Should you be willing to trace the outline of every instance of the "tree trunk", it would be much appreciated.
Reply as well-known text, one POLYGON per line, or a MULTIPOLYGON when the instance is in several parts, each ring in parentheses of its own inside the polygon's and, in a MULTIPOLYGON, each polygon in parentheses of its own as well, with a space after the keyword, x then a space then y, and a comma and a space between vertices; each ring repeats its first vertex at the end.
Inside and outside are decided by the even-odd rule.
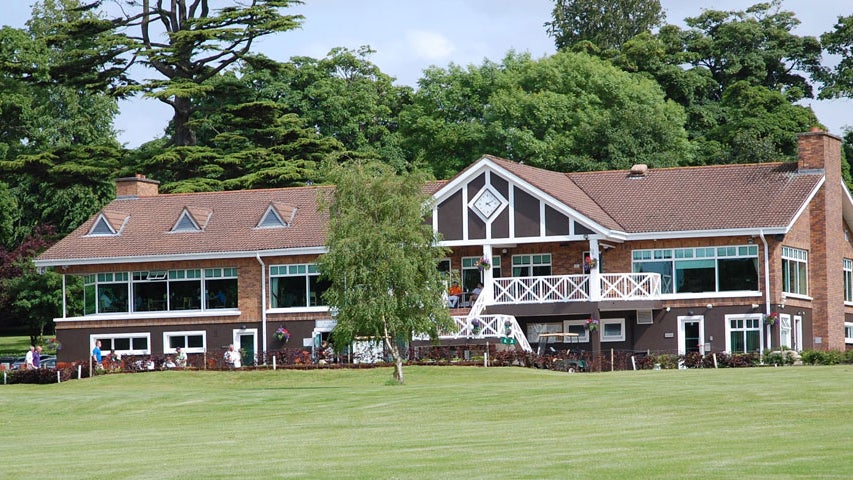
POLYGON ((394 380, 399 384, 404 384, 403 365, 403 360, 398 346, 396 341, 392 341, 392 339, 388 332, 387 324, 386 322, 384 329, 385 334, 384 337, 385 345, 391 353, 395 365, 394 374, 394 380))
POLYGON ((176 97, 173 104, 174 112, 172 123, 173 123, 174 132, 172 142, 174 146, 195 146, 197 143, 195 132, 189 126, 191 110, 191 99, 184 97, 176 97))

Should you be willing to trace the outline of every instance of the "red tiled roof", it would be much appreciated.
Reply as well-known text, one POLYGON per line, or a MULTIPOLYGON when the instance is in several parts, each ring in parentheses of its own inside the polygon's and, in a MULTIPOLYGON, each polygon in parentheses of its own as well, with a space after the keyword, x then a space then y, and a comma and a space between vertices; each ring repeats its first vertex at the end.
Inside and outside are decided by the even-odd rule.
POLYGON ((633 178, 625 171, 612 171, 568 174, 568 178, 614 219, 626 233, 775 228, 788 226, 823 177, 822 172, 798 173, 796 163, 764 163, 692 167, 649 169, 645 177, 633 178))
POLYGON ((120 235, 110 236, 87 236, 97 215, 86 222, 39 257, 39 262, 86 259, 186 255, 220 252, 248 252, 294 248, 321 247, 325 245, 328 213, 318 211, 318 195, 330 193, 331 187, 311 187, 181 194, 163 194, 147 197, 116 199, 104 208, 104 212, 121 212, 129 217, 120 235), (282 228, 255 228, 271 203, 282 203, 298 209, 291 224, 282 228), (196 215, 211 212, 203 232, 171 232, 172 228, 185 208, 200 220, 196 215))

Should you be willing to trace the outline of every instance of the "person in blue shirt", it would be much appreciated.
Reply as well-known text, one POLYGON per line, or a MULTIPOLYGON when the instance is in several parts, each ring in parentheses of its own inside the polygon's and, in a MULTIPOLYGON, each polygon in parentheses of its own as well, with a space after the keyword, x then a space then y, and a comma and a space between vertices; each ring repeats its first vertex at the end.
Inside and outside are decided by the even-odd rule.
POLYGON ((100 348, 101 346, 101 341, 97 340, 94 348, 92 352, 92 357, 93 361, 96 365, 100 366, 102 361, 102 353, 100 348))

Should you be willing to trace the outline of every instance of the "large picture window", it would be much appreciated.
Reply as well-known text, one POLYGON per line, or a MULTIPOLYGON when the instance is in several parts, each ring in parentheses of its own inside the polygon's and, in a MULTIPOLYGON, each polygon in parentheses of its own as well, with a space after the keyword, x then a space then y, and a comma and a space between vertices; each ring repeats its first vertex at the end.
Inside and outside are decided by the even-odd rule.
POLYGON ((686 293, 748 291, 758 291, 758 247, 754 245, 707 247, 666 249, 636 250, 632 252, 632 272, 637 273, 657 273, 661 275, 662 283, 662 293, 686 293))
POLYGON ((321 280, 316 264, 293 264, 289 265, 270 265, 270 274, 271 308, 298 308, 322 306, 322 295, 329 287, 331 283, 326 280, 321 280))
POLYGON ((84 314, 142 312, 237 308, 237 268, 215 268, 209 269, 159 270, 127 272, 108 272, 88 275, 84 276, 84 314))
POLYGON ((797 294, 806 296, 809 294, 808 289, 808 252, 804 250, 791 247, 782 246, 782 269, 783 291, 787 293, 797 294))

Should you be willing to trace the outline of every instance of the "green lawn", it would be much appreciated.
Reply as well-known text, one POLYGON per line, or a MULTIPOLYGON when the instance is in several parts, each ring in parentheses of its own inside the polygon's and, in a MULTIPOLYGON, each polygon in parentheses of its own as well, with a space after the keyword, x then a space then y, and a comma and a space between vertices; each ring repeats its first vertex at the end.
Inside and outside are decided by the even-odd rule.
POLYGON ((27 336, 0 336, 0 356, 22 356, 26 354, 26 352, 30 345, 30 338, 27 336))
POLYGON ((177 371, 105 376, 53 385, 0 385, 4 445, 0 478, 159 479, 310 478, 420 479, 519 478, 719 479, 778 478, 853 478, 853 365, 571 374, 522 368, 406 367, 406 385, 390 386, 391 369, 233 372, 177 371))

